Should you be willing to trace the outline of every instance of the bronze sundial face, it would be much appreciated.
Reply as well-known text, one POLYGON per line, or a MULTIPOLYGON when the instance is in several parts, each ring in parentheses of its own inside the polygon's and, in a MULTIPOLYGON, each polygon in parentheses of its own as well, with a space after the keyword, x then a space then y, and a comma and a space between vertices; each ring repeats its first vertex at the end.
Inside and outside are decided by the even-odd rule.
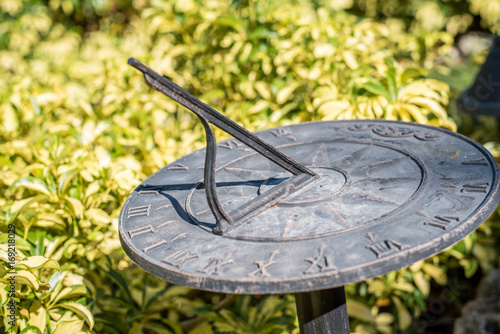
POLYGON ((310 291, 335 287, 377 276, 402 268, 436 253, 455 243, 474 230, 494 209, 499 199, 497 163, 482 146, 463 136, 446 130, 412 123, 358 120, 350 121, 313 122, 271 129, 255 134, 261 139, 300 164, 304 171, 311 171, 306 182, 289 182, 299 179, 303 172, 289 172, 235 138, 218 143, 215 186, 223 217, 230 221, 218 231, 216 214, 208 202, 205 187, 206 149, 196 151, 166 166, 144 181, 127 199, 120 216, 120 238, 127 255, 143 269, 167 281, 195 288, 220 292, 261 294, 310 291), (278 199, 265 196, 282 187, 278 199))

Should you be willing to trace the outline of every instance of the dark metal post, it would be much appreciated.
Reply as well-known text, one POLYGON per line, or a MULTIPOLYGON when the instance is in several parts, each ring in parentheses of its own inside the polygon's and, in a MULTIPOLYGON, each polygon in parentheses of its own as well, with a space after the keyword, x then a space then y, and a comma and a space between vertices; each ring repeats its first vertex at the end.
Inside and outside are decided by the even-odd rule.
POLYGON ((301 334, 346 334, 350 333, 349 328, 349 322, 346 305, 346 301, 344 287, 342 286, 337 288, 301 293, 295 293, 296 304, 301 334))

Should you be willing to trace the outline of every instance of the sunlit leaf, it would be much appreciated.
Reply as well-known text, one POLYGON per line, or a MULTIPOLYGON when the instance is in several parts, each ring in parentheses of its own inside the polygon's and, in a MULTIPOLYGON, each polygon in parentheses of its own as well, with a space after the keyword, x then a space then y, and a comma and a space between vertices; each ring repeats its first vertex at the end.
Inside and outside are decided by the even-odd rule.
POLYGON ((39 196, 35 196, 16 201, 13 203, 6 215, 6 219, 8 223, 10 223, 14 221, 14 220, 21 211, 25 208, 32 204, 32 203, 43 202, 48 201, 49 197, 45 195, 37 195, 39 196))
POLYGON ((349 316, 363 321, 369 322, 373 322, 376 320, 375 319, 372 314, 370 308, 366 305, 362 303, 352 299, 348 299, 346 305, 347 303, 347 308, 348 314, 349 316))
POLYGON ((17 263, 16 264, 16 268, 31 270, 34 269, 55 269, 59 271, 60 267, 57 261, 50 259, 46 258, 43 256, 31 256, 17 263))
POLYGON ((33 177, 29 176, 31 177, 24 177, 19 179, 11 185, 11 189, 16 190, 14 189, 21 188, 25 188, 48 195, 52 194, 51 190, 47 184, 41 180, 37 178, 33 177))
MULTIPOLYGON (((16 282, 16 284, 21 284, 26 285, 37 290, 39 289, 39 282, 36 276, 29 271, 25 270, 16 270, 15 276, 16 282)), ((8 283, 7 279, 11 276, 10 275, 7 271, 0 279, 0 282, 4 283, 4 284, 8 283)))
POLYGON ((412 319, 411 315, 407 309, 403 304, 399 298, 393 295, 392 299, 396 307, 397 313, 397 318, 399 326, 402 330, 406 330, 411 324, 412 319))
POLYGON ((68 301, 66 302, 58 303, 57 306, 58 307, 67 309, 75 313, 87 323, 90 329, 92 329, 94 325, 94 319, 92 313, 84 306, 76 302, 68 301))
POLYGON ((34 301, 29 310, 29 314, 30 314, 28 322, 29 325, 34 327, 37 329, 44 329, 46 325, 46 310, 43 306, 39 301, 34 301))
POLYGON ((424 277, 423 272, 419 271, 415 273, 414 272, 413 278, 415 283, 418 288, 424 295, 428 296, 430 291, 430 282, 424 277))
POLYGON ((428 263, 424 263, 422 267, 422 270, 433 278, 437 283, 441 285, 445 285, 447 280, 447 278, 445 270, 435 265, 428 263))
POLYGON ((55 325, 55 326, 52 331, 51 334, 62 334, 75 333, 79 332, 82 328, 84 324, 84 320, 79 320, 78 318, 74 319, 68 319, 67 321, 65 317, 59 320, 55 325))

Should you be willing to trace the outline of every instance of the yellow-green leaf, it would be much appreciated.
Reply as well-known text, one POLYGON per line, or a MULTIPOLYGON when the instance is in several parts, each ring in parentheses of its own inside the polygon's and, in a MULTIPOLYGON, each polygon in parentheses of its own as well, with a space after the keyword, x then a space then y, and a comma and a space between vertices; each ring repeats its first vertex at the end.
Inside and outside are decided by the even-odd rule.
POLYGON ((473 276, 476 272, 479 264, 477 260, 473 258, 469 259, 463 259, 459 261, 460 265, 464 268, 465 274, 466 277, 469 278, 473 276))
POLYGON ((87 323, 90 329, 92 329, 94 325, 94 319, 92 313, 84 306, 76 302, 70 301, 67 302, 59 303, 55 306, 57 307, 64 308, 69 310, 75 313, 87 323))
POLYGON ((11 185, 11 189, 16 189, 22 187, 38 192, 40 192, 47 195, 51 195, 52 193, 47 184, 41 180, 37 178, 29 176, 30 177, 25 177, 21 178, 16 181, 11 185))
POLYGON ((397 312, 398 316, 398 323, 401 330, 405 330, 408 329, 411 324, 412 319, 411 315, 408 310, 403 304, 399 298, 395 296, 391 297, 396 307, 397 312))
POLYGON ((395 319, 393 315, 389 313, 385 312, 384 312, 377 314, 375 321, 377 325, 389 325, 393 323, 395 319))
POLYGON ((99 181, 94 181, 88 186, 85 192, 85 198, 87 198, 92 195, 98 192, 100 188, 100 184, 99 181))
POLYGON ((82 217, 84 208, 82 203, 78 199, 71 197, 65 197, 65 198, 71 205, 76 216, 77 217, 82 217))
POLYGON ((35 327, 39 328, 43 332, 46 326, 46 310, 40 302, 41 301, 34 300, 29 310, 29 317, 28 324, 35 327))
POLYGON ((437 266, 434 265, 429 263, 424 263, 422 267, 423 271, 433 278, 437 283, 441 285, 445 285, 447 281, 447 279, 446 272, 442 269, 437 266))
POLYGON ((82 284, 78 284, 63 288, 57 295, 54 299, 50 298, 52 303, 56 303, 61 300, 66 299, 77 297, 79 298, 83 296, 87 296, 88 295, 88 291, 86 286, 82 284))
POLYGON ((84 321, 79 319, 65 320, 61 320, 64 318, 61 318, 56 324, 56 326, 51 333, 52 334, 63 334, 76 333, 80 332, 84 324, 84 321))
POLYGON ((266 83, 262 82, 256 82, 254 85, 255 90, 266 100, 270 100, 271 98, 271 92, 266 83))
POLYGON ((348 299, 347 303, 347 307, 348 315, 351 317, 367 322, 374 323, 375 319, 371 312, 370 308, 364 304, 357 301, 356 300, 348 299))
POLYGON ((111 219, 110 217, 104 210, 100 209, 90 209, 85 212, 86 217, 90 220, 97 224, 106 224, 110 223, 111 219))
POLYGON ((39 283, 35 275, 34 276, 31 272, 24 270, 17 270, 15 275, 11 275, 8 273, 3 277, 0 280, 0 282, 4 283, 8 283, 7 279, 11 277, 11 276, 15 276, 16 281, 16 285, 17 283, 26 285, 33 288, 36 290, 40 289, 39 288, 39 283))
POLYGON ((418 289, 426 296, 428 296, 430 291, 430 282, 426 279, 425 278, 423 272, 419 271, 417 272, 415 272, 413 276, 413 279, 418 289))
POLYGON ((349 68, 354 70, 355 69, 359 66, 355 56, 353 52, 349 50, 345 50, 342 54, 343 58, 345 62, 349 68))
POLYGON ((439 103, 434 100, 428 98, 417 96, 418 97, 413 97, 408 100, 408 103, 412 103, 418 106, 420 106, 426 109, 436 115, 438 118, 443 119, 447 119, 447 115, 446 111, 439 103))
POLYGON ((278 93, 276 98, 276 102, 279 104, 282 104, 289 100, 290 95, 292 94, 294 90, 301 84, 296 82, 282 88, 278 93))
POLYGON ((34 269, 55 269, 59 271, 60 267, 57 261, 50 259, 47 258, 43 256, 31 256, 17 263, 15 267, 18 268, 31 270, 34 269))
POLYGON ((45 228, 56 228, 60 230, 66 230, 67 224, 61 219, 59 215, 50 213, 42 213, 37 216, 37 221, 36 219, 35 225, 38 226, 45 228))

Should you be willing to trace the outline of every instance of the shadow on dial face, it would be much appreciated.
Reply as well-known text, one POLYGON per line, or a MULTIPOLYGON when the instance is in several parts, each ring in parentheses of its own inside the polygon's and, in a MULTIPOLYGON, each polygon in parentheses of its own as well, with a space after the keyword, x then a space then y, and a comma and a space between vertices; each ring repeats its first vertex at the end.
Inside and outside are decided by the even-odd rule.
MULTIPOLYGON (((423 168, 416 159, 409 158, 408 153, 382 145, 351 142, 339 143, 326 143, 304 143, 282 148, 283 152, 307 166, 320 175, 319 179, 228 233, 225 237, 247 240, 257 240, 282 241, 312 238, 341 232, 369 224, 398 210, 417 194, 424 177, 423 168)), ((260 195, 289 178, 291 174, 287 172, 281 172, 280 168, 256 154, 249 154, 217 170, 217 179, 225 181, 216 183, 220 202, 227 212, 235 210, 244 203, 260 195)), ((215 224, 215 220, 206 202, 202 183, 191 191, 186 202, 186 208, 192 220, 210 233, 215 224)))

